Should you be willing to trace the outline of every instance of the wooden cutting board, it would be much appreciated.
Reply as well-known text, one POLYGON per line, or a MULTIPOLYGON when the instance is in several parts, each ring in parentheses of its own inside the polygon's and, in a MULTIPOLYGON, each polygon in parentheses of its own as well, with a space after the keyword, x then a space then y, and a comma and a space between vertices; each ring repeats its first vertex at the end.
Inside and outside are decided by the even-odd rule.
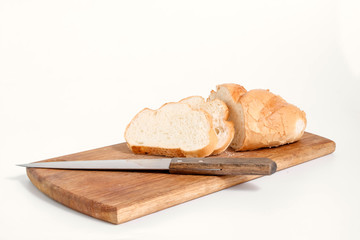
MULTIPOLYGON (((116 224, 122 223, 199 197, 260 177, 247 175, 239 176, 216 176, 180 175, 156 172, 91 171, 83 170, 64 170, 27 168, 27 174, 32 183, 44 193, 53 199, 73 209, 96 218, 116 224)), ((325 138, 309 133, 305 133, 301 140, 295 143, 286 145, 280 147, 243 152, 235 152, 230 149, 218 156, 227 158, 242 157, 267 157, 277 162, 278 171, 331 153, 335 150, 335 142, 325 138)), ((118 144, 55 158, 48 160, 83 160, 106 159, 119 159, 158 158, 154 156, 135 155, 127 148, 126 143, 118 144)))

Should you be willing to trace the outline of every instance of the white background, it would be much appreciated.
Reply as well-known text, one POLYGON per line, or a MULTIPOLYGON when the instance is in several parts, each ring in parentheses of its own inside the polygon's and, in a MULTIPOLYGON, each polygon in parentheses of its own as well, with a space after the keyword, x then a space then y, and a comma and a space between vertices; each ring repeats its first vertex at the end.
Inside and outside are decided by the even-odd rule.
POLYGON ((360 1, 331 1, 327 0, 223 1, 38 1, 0 0, 0 190, 0 239, 234 239, 360 239, 360 159, 359 155, 360 113, 360 1), (240 83, 248 89, 267 88, 304 110, 308 119, 307 131, 332 139, 338 144, 335 153, 272 175, 230 188, 120 225, 113 225, 70 210, 45 196, 30 183, 23 168, 15 167, 17 163, 31 162, 122 142, 125 127, 134 115, 144 107, 157 108, 165 102, 174 101, 193 95, 207 96, 216 85, 229 82, 240 83))

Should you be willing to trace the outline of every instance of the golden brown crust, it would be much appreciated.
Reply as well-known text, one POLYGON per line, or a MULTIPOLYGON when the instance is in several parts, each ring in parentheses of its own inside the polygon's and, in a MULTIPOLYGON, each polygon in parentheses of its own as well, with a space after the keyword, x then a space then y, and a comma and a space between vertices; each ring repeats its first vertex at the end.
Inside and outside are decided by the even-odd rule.
POLYGON ((227 84, 222 84, 217 86, 217 89, 219 89, 219 87, 223 87, 227 88, 234 102, 238 102, 240 97, 248 91, 242 86, 237 84, 231 83, 225 83, 227 84))
POLYGON ((273 94, 267 90, 256 89, 248 92, 239 99, 239 101, 243 107, 245 127, 244 141, 241 148, 237 149, 238 151, 251 150, 266 147, 272 147, 294 142, 302 137, 306 124, 305 113, 295 106, 288 103, 279 96, 273 94), (304 125, 300 132, 296 132, 298 121, 302 121, 304 125))
POLYGON ((156 155, 174 157, 185 157, 185 155, 182 150, 178 148, 174 149, 167 149, 155 147, 141 146, 133 146, 129 145, 130 150, 137 154, 145 154, 156 155))
POLYGON ((230 146, 237 151, 244 151, 267 147, 272 147, 281 145, 299 140, 303 134, 306 126, 306 117, 305 113, 295 106, 286 102, 285 100, 267 90, 257 89, 245 92, 242 86, 235 84, 225 84, 217 86, 217 91, 222 87, 226 88, 228 93, 233 101, 227 102, 230 112, 230 120, 235 119, 235 136, 233 141, 230 146))

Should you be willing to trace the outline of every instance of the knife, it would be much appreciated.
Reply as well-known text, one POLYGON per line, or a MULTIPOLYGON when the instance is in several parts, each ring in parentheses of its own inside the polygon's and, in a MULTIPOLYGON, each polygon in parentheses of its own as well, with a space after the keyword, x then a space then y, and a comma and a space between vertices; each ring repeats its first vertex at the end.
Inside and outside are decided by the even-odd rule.
POLYGON ((275 162, 267 158, 218 158, 168 158, 146 159, 128 159, 106 160, 87 160, 65 161, 60 160, 43 162, 38 162, 16 165, 18 166, 30 168, 41 168, 83 170, 138 170, 142 171, 147 170, 158 170, 167 171, 172 174, 189 174, 212 175, 270 175, 276 172, 277 166, 275 162))

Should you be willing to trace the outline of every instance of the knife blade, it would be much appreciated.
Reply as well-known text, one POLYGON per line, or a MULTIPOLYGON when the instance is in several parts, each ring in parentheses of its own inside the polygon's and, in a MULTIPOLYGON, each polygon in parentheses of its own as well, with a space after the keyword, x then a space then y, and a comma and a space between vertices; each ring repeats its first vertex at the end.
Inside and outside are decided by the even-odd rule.
POLYGON ((138 170, 142 171, 147 170, 156 170, 167 171, 172 174, 189 174, 212 175, 270 175, 276 172, 277 166, 275 162, 267 158, 221 158, 215 157, 213 158, 167 158, 145 159, 125 159, 103 160, 87 160, 65 161, 60 160, 52 161, 28 163, 29 164, 18 164, 17 166, 32 168, 67 169, 76 170, 138 170))

